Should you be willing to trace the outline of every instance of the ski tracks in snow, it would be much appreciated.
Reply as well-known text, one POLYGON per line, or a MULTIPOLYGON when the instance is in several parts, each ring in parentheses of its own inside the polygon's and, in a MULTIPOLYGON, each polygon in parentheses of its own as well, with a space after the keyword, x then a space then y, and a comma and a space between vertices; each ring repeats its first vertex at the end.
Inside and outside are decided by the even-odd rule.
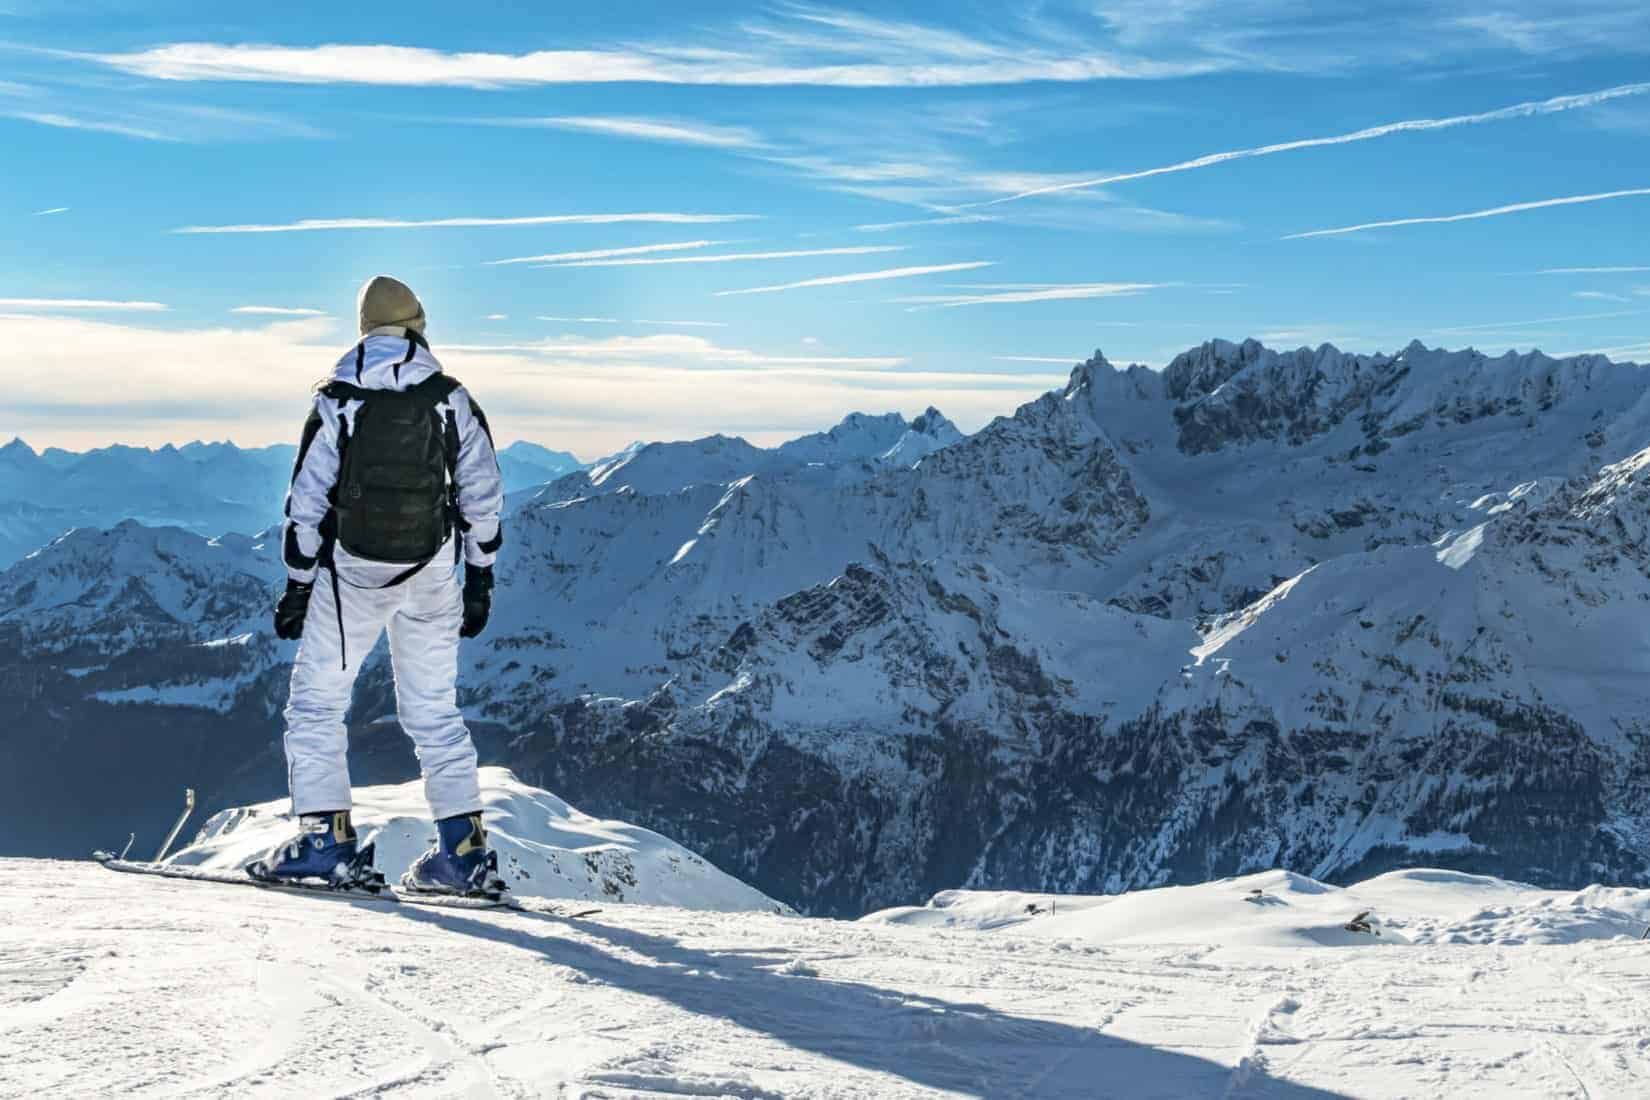
POLYGON ((585 923, 510 911, 413 910, 123 876, 84 866, 0 861, 0 1097, 119 1094, 143 1097, 555 1097, 566 1100, 1014 1098, 1181 1097, 1282 1100, 1451 1095, 1600 1098, 1645 1095, 1650 1076, 1650 953, 1640 944, 1283 948, 1107 946, 1021 936, 618 906, 585 923), (33 887, 44 874, 63 885, 49 896, 33 887))

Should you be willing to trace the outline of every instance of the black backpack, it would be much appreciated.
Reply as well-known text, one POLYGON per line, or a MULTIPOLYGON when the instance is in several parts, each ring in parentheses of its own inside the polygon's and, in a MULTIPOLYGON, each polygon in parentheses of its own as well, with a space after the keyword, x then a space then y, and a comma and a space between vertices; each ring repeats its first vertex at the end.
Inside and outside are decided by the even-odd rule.
POLYGON ((353 556, 374 561, 423 565, 432 560, 451 533, 456 520, 456 469, 459 443, 456 420, 450 407, 443 419, 436 410, 461 384, 446 374, 437 374, 403 391, 366 389, 336 380, 320 391, 341 404, 360 400, 352 427, 343 419, 338 446, 340 467, 332 498, 331 537, 353 556))

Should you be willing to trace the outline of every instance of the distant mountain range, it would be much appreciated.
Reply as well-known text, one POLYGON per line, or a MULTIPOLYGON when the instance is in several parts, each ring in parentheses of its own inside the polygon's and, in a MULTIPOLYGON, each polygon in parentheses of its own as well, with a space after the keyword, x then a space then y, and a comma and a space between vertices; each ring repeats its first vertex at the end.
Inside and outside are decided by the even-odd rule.
MULTIPOLYGON (((10 564, 74 527, 108 527, 130 518, 150 526, 176 526, 209 537, 230 533, 252 534, 279 521, 296 448, 292 444, 243 449, 231 443, 193 443, 156 449, 114 446, 76 453, 54 448, 38 453, 19 438, 0 448, 0 568, 10 564)), ((518 441, 500 451, 500 463, 508 491, 549 482, 583 466, 573 455, 518 441)))
MULTIPOLYGON (((1091 358, 1059 389, 964 438, 940 416, 851 418, 835 430, 769 450, 726 438, 644 446, 514 495, 493 627, 464 649, 463 698, 488 759, 597 813, 634 821, 673 837, 772 896, 812 912, 855 913, 961 886, 1093 893, 1281 866, 1338 882, 1409 864, 1446 865, 1551 885, 1650 880, 1650 367, 1593 357, 1487 356, 1410 346, 1390 356, 1209 341, 1157 371, 1091 358)), ((224 805, 279 793, 279 711, 291 648, 270 637, 267 607, 280 578, 274 542, 126 525, 77 532, 0 574, 0 719, 23 766, 0 778, 0 799, 31 810, 5 843, 38 852, 81 840, 57 823, 84 818, 105 843, 129 821, 165 819, 176 788, 191 780, 224 805)), ((381 652, 364 673, 351 717, 358 782, 404 779, 411 757, 393 726, 393 691, 381 652)))

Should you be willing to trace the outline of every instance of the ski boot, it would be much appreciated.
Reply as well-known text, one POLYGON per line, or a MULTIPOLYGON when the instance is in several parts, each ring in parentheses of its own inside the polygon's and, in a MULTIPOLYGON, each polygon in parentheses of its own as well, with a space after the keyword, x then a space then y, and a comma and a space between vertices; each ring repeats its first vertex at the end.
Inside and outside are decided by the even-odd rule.
POLYGON ((376 894, 385 886, 384 876, 373 869, 375 844, 360 845, 347 810, 338 812, 300 815, 298 835, 244 868, 250 876, 262 882, 343 890, 359 889, 376 894))
POLYGON ((419 857, 401 879, 401 888, 409 893, 452 895, 479 898, 495 901, 501 899, 507 887, 498 873, 496 853, 488 849, 480 811, 437 820, 438 844, 419 857))

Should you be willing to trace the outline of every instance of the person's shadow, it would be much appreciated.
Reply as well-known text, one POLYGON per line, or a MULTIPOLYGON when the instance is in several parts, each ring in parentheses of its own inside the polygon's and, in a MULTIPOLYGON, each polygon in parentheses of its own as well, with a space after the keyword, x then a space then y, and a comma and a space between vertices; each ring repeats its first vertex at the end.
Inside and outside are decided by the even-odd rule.
MULTIPOLYGON (((1062 1023, 1012 1015, 991 1007, 783 971, 789 952, 693 949, 674 940, 583 920, 570 927, 653 961, 637 962, 572 939, 512 928, 457 912, 405 904, 395 911, 411 920, 537 953, 614 987, 669 1002, 692 1014, 726 1020, 799 1049, 946 1093, 980 1098, 1181 1098, 1261 1096, 1277 1100, 1344 1100, 1340 1094, 1269 1078, 1262 1071, 1245 1070, 1062 1023)), ((743 1087, 739 1094, 751 1100, 784 1100, 781 1094, 743 1087)))

